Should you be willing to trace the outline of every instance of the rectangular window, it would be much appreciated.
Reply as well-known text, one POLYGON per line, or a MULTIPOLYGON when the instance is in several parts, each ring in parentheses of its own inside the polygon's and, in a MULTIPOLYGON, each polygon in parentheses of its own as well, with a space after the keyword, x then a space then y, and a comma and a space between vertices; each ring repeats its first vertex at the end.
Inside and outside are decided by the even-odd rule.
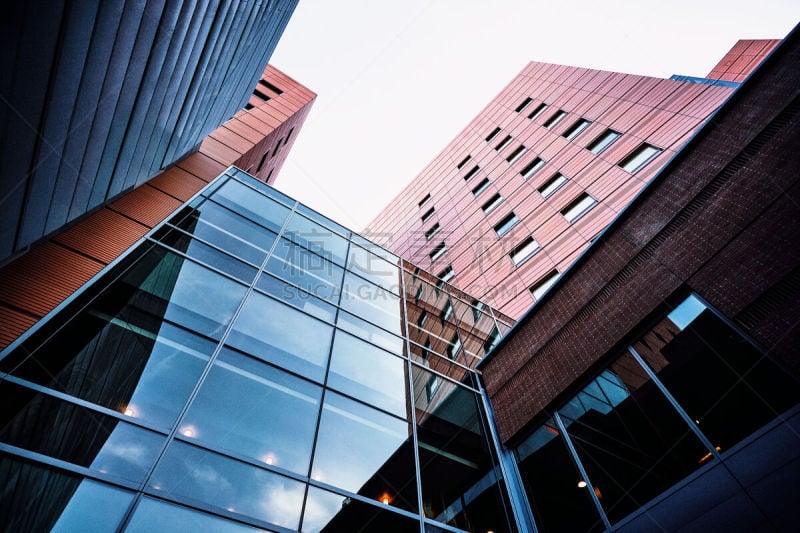
POLYGON ((484 349, 484 353, 487 353, 491 351, 500 339, 499 330, 495 327, 494 327, 484 343, 483 347, 484 349))
POLYGON ((453 271, 452 266, 448 266, 437 276, 439 279, 439 283, 437 283, 437 287, 441 287, 443 283, 449 282, 455 275, 453 271))
POLYGON ((259 80, 259 83, 263 85, 272 91, 279 95, 283 94, 283 91, 274 85, 264 80, 259 80))
POLYGON ((474 196, 477 196, 487 188, 490 183, 490 181, 488 178, 484 178, 475 188, 473 188, 472 192, 474 196))
POLYGON ((591 122, 587 120, 583 119, 579 119, 568 129, 562 135, 568 140, 573 140, 591 124, 591 122))
POLYGON ((547 198, 557 191, 561 187, 568 181, 566 177, 559 173, 557 173, 537 189, 543 197, 543 198, 547 198))
POLYGON ((486 304, 476 299, 472 299, 472 308, 473 320, 476 324, 483 315, 482 311, 486 304))
POLYGON ((440 225, 436 222, 430 229, 426 231, 424 235, 425 235, 426 240, 430 240, 434 236, 440 231, 440 225))
POLYGON ((423 327, 427 320, 428 316, 428 315, 427 311, 423 311, 418 318, 416 322, 416 323, 419 328, 423 328, 423 327))
POLYGON ((484 139, 488 142, 492 140, 501 130, 501 127, 497 127, 484 139))
POLYGON ((518 113, 525 109, 532 101, 532 98, 528 97, 514 110, 518 113))
POLYGON ((538 301, 542 296, 559 278, 559 272, 554 269, 533 285, 530 289, 534 300, 538 301))
POLYGON ((421 219, 423 223, 430 219, 433 214, 434 214, 436 208, 432 207, 426 211, 421 217, 421 219))
POLYGON ((453 306, 449 298, 446 302, 440 315, 440 320, 444 321, 448 320, 453 314, 453 306))
POLYGON ((414 296, 415 302, 418 302, 422 295, 424 290, 422 284, 420 284, 417 288, 417 289, 414 296))
POLYGON ((519 221, 519 220, 513 212, 512 212, 493 227, 498 236, 502 236, 510 231, 519 221))
POLYGON ((446 252, 447 248, 445 242, 442 242, 434 248, 429 255, 432 262, 436 261, 439 258, 446 252))
POLYGON ((471 178, 479 171, 480 167, 476 165, 464 176, 464 180, 467 181, 471 178))
POLYGON ((258 99, 265 102, 270 100, 271 99, 269 96, 262 92, 257 89, 255 89, 253 93, 254 96, 258 99))
POLYGON ((560 122, 568 115, 564 110, 559 110, 542 125, 546 128, 551 129, 560 122))
POLYGON ((545 165, 545 161, 538 157, 537 157, 522 169, 520 173, 523 177, 523 178, 527 179, 534 175, 538 171, 545 165))
POLYGON ((426 194, 418 203, 419 208, 420 207, 424 205, 429 199, 430 201, 431 196, 430 194, 426 194))
POLYGON ((495 208, 503 202, 503 197, 499 194, 494 194, 488 201, 482 205, 481 209, 487 214, 494 210, 495 208))
POLYGON ((511 259, 515 266, 519 266, 541 249, 538 243, 532 236, 530 236, 520 244, 509 254, 511 259))
POLYGON ((608 129, 586 146, 586 149, 597 155, 598 155, 604 151, 615 141, 619 138, 621 134, 612 130, 608 129))
POLYGON ((527 147, 521 145, 516 149, 508 156, 506 160, 511 164, 515 162, 523 155, 527 152, 527 147))
POLYGON ((511 135, 507 135, 499 144, 495 146, 495 151, 499 151, 506 147, 510 142, 512 138, 511 135))
POLYGON ((561 211, 561 214, 565 217, 567 221, 571 223, 577 220, 592 208, 597 202, 596 200, 586 193, 582 193, 561 211))
POLYGON ((458 353, 462 347, 462 343, 460 338, 457 332, 452 339, 447 349, 447 355, 451 360, 455 360, 458 353))
POLYGON ((645 143, 641 145, 618 164, 624 170, 632 174, 637 172, 655 158, 662 150, 645 143))
POLYGON ((432 402, 440 383, 439 378, 436 374, 431 375, 426 384, 426 392, 427 400, 429 404, 432 402))
POLYGON ((529 119, 534 120, 542 114, 548 107, 548 105, 544 103, 542 103, 534 109, 528 116, 529 119))
POLYGON ((458 163, 457 168, 457 169, 461 169, 471 158, 471 155, 467 155, 462 161, 458 163))

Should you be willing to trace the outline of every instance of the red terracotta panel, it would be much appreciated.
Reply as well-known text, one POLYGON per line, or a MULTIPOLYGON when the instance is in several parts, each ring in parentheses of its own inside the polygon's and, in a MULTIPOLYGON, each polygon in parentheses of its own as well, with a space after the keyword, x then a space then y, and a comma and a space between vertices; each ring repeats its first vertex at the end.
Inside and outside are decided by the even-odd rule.
POLYGON ((37 318, 0 304, 0 324, 3 324, 0 328, 0 350, 4 349, 37 322, 37 318))
POLYGON ((225 170, 228 166, 220 163, 201 153, 196 153, 176 163, 176 166, 190 173, 204 181, 209 182, 225 170))
POLYGON ((118 212, 151 228, 162 221, 180 206, 181 202, 162 192, 148 185, 144 184, 111 203, 109 207, 118 212))
POLYGON ((108 209, 103 208, 93 213, 54 237, 55 241, 101 262, 107 264, 114 260, 149 231, 147 227, 108 209))

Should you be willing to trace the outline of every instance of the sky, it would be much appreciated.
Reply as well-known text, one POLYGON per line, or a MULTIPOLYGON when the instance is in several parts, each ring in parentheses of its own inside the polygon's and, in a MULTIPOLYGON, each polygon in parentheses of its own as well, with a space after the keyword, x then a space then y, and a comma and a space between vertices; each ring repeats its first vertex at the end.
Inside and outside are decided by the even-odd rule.
POLYGON ((269 62, 318 94, 317 98, 274 185, 301 202, 359 232, 470 122, 530 60, 662 77, 678 74, 704 77, 738 39, 783 38, 800 19, 799 0, 602 0, 301 0, 269 62))

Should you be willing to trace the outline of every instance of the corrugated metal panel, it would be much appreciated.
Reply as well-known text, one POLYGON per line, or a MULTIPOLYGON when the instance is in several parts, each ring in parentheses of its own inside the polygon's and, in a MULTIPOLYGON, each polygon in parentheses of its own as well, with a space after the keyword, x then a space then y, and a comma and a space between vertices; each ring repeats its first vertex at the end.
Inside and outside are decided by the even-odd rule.
POLYGON ((146 184, 130 192, 110 204, 110 208, 139 222, 151 228, 163 220, 180 206, 181 202, 162 192, 146 184))
POLYGON ((206 182, 178 167, 172 167, 150 180, 148 184, 182 201, 186 201, 190 198, 206 185, 206 182))
POLYGON ((55 241, 100 261, 107 264, 115 259, 134 243, 145 235, 149 228, 106 208, 93 213, 54 238, 55 241))
POLYGON ((38 317, 34 317, 20 312, 0 304, 0 324, 3 324, 0 328, 0 350, 12 343, 16 338, 32 326, 38 319, 38 317))

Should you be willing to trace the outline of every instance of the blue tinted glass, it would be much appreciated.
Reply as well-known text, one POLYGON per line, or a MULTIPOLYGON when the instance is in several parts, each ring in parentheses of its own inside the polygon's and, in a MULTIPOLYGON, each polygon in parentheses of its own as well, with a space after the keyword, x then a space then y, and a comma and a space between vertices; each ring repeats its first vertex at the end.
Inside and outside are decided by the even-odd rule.
POLYGON ((220 447, 238 452, 271 465, 291 470, 302 475, 307 475, 321 392, 321 388, 241 354, 226 350, 219 356, 182 422, 181 428, 189 428, 192 436, 220 447))
POLYGON ((212 198, 217 202, 271 230, 278 234, 289 213, 289 209, 249 187, 235 180, 229 180, 213 194, 212 198))
MULTIPOLYGON (((374 505, 319 489, 312 486, 309 490, 305 508, 302 531, 306 533, 333 532, 347 532, 408 533, 419 533, 419 521, 394 512, 380 500, 374 505)), ((390 497, 388 491, 383 497, 390 497)))
POLYGON ((312 219, 333 230, 343 236, 347 237, 351 233, 348 229, 334 221, 316 212, 302 204, 298 204, 296 211, 303 214, 312 219))
POLYGON ((405 361, 357 338, 340 331, 335 336, 327 385, 402 417, 407 417, 406 402, 406 374, 405 361))
POLYGON ((200 502, 211 507, 255 518, 279 526, 291 529, 298 529, 304 493, 304 484, 241 462, 177 441, 170 446, 150 480, 150 488, 158 493, 180 500, 200 502))
POLYGON ((272 198, 290 207, 296 204, 296 201, 288 196, 241 170, 236 168, 230 168, 228 173, 249 184, 254 188, 272 198))
POLYGON ((256 269, 252 266, 231 256, 214 249, 210 246, 195 239, 190 238, 187 234, 175 229, 168 229, 158 232, 157 238, 160 242, 201 262, 231 275, 250 285, 255 276, 256 269))
POLYGON ((335 321, 335 307, 294 286, 288 284, 266 273, 262 273, 256 284, 257 287, 270 295, 321 319, 331 322, 335 321))
POLYGON ((93 532, 110 532, 116 530, 133 498, 132 493, 90 480, 83 480, 72 495, 52 528, 50 533, 93 532))
POLYGON ((330 230, 296 213, 294 213, 288 223, 283 233, 287 238, 298 244, 331 261, 344 265, 348 244, 347 240, 330 230))
POLYGON ((145 496, 137 507, 125 531, 133 533, 151 533, 160 531, 183 532, 244 533, 262 531, 267 531, 229 520, 150 498, 145 496))
POLYGON ((228 338, 228 344, 279 366, 321 382, 323 378, 332 334, 332 327, 324 323, 261 294, 253 291, 245 303, 228 338))
MULTIPOLYGON (((395 255, 362 236, 354 233, 351 237, 352 242, 380 257, 393 264, 399 264, 399 258, 395 255)), ((388 234, 375 233, 368 237, 377 239, 386 238, 388 234)))
POLYGON ((284 239, 280 239, 266 267, 267 271, 298 286, 311 293, 336 303, 339 295, 339 288, 342 281, 343 269, 335 264, 284 239))
POLYGON ((356 315, 399 335, 403 333, 401 316, 402 312, 401 308, 402 302, 400 298, 394 294, 363 279, 348 272, 345 276, 340 306, 356 315))
POLYGON ((399 354, 404 353, 404 340, 400 337, 391 334, 355 316, 343 311, 339 313, 337 325, 341 328, 360 338, 368 341, 394 353, 399 354))
POLYGON ((399 270, 396 263, 391 263, 380 257, 371 253, 364 249, 357 246, 351 246, 347 266, 348 270, 352 271, 374 283, 396 294, 400 294, 400 277, 399 270))

